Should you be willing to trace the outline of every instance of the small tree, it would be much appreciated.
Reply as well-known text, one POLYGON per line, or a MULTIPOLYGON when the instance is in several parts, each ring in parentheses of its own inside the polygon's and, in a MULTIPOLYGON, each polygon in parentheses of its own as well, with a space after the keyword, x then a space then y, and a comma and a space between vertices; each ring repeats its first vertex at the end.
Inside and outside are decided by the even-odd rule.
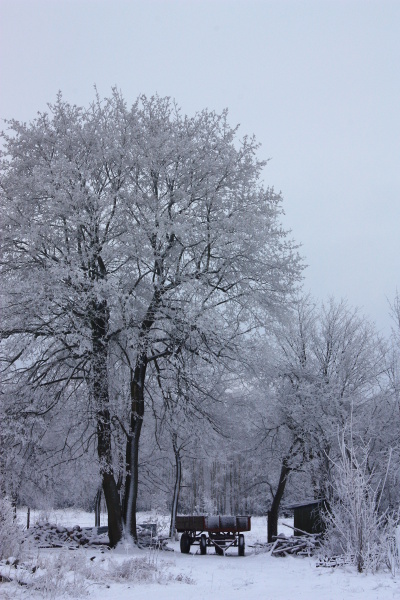
POLYGON ((389 519, 386 511, 380 512, 380 502, 385 481, 373 483, 373 474, 368 471, 368 447, 364 448, 360 460, 352 443, 347 444, 343 435, 340 444, 340 459, 334 463, 334 475, 332 483, 332 499, 324 516, 327 528, 323 545, 323 552, 331 554, 344 554, 350 562, 355 564, 359 573, 366 572, 375 572, 380 565, 387 562, 390 546, 390 540, 394 523, 393 519, 389 519))
POLYGON ((20 553, 23 537, 22 530, 19 526, 15 518, 13 505, 12 504, 7 497, 0 496, 0 560, 7 558, 11 556, 18 558, 20 553))

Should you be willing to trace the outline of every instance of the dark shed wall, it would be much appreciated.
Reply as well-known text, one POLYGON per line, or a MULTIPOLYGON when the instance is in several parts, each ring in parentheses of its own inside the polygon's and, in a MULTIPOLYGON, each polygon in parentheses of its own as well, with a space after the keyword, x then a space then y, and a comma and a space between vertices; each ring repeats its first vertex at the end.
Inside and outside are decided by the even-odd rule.
MULTIPOLYGON (((324 502, 322 501, 310 504, 294 507, 294 527, 308 533, 321 533, 323 530, 323 522, 321 516, 321 511, 324 506, 324 502)), ((301 532, 295 530, 295 535, 301 535, 301 532)))

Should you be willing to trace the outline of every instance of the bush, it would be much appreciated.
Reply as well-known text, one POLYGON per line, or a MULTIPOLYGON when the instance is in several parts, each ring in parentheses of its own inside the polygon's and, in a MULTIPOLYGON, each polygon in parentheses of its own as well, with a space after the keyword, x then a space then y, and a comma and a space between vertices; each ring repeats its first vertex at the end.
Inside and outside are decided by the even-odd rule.
POLYGON ((10 557, 19 558, 21 551, 21 547, 23 540, 23 531, 18 525, 14 515, 14 509, 7 497, 2 497, 0 500, 0 560, 5 559, 10 557))
POLYGON ((333 556, 344 555, 347 561, 356 565, 358 572, 374 572, 383 565, 389 565, 393 574, 398 562, 398 552, 395 532, 399 522, 398 515, 389 515, 385 512, 380 512, 381 491, 385 483, 373 486, 372 482, 373 474, 369 473, 367 467, 368 450, 364 448, 363 459, 359 461, 353 446, 347 446, 343 438, 340 446, 341 452, 339 461, 334 464, 334 478, 332 484, 332 494, 333 498, 324 516, 326 530, 321 549, 322 554, 333 556))

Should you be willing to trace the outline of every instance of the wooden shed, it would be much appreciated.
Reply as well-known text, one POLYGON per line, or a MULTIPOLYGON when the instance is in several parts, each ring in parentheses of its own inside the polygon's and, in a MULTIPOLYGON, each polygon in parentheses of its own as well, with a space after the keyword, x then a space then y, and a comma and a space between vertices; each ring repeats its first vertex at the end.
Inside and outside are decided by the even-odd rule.
POLYGON ((309 533, 322 533, 324 530, 324 523, 321 515, 322 511, 326 509, 326 500, 322 497, 321 499, 305 501, 305 502, 288 506, 285 508, 293 510, 294 518, 295 535, 302 535, 301 531, 309 533))

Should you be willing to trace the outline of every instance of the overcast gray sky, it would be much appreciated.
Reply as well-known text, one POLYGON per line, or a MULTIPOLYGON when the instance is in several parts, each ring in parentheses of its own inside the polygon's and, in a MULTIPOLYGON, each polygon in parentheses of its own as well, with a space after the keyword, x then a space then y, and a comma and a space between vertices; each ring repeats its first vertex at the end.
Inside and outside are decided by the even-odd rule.
POLYGON ((345 298, 372 318, 384 333, 389 332, 388 302, 400 287, 400 0, 19 0, 0 0, 0 117, 29 121, 61 90, 66 100, 85 106, 93 99, 95 83, 101 96, 107 96, 115 84, 130 104, 141 93, 173 96, 187 114, 206 108, 220 111, 228 106, 231 124, 241 123, 240 134, 255 134, 262 145, 259 156, 271 159, 264 173, 265 182, 284 194, 285 224, 302 247, 308 266, 304 286, 316 299, 345 298))

